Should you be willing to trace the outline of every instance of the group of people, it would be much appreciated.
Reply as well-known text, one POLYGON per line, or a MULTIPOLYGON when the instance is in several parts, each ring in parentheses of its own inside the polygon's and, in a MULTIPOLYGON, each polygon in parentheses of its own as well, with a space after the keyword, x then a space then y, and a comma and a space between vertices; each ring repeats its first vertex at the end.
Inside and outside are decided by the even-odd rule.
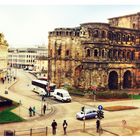
POLYGON ((33 107, 30 106, 29 109, 29 115, 30 117, 35 116, 36 111, 35 110, 35 106, 33 107))
MULTIPOLYGON (((52 127, 52 134, 55 135, 56 135, 57 123, 54 119, 51 125, 52 127)), ((68 124, 66 120, 64 120, 62 125, 63 127, 64 135, 68 134, 67 133, 67 130, 66 132, 68 124)))
MULTIPOLYGON (((36 112, 35 106, 33 107, 30 106, 28 110, 29 110, 29 115, 30 117, 35 116, 36 112)), ((44 104, 42 109, 43 111, 44 116, 45 115, 47 108, 46 104, 44 104)))

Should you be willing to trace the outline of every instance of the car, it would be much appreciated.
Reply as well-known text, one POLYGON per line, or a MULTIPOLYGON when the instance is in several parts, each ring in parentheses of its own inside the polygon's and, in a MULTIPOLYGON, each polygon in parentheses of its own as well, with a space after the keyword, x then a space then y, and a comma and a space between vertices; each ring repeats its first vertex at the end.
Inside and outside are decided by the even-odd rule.
POLYGON ((83 118, 88 119, 97 118, 97 110, 94 108, 85 108, 84 111, 78 112, 76 115, 76 119, 83 120, 85 119, 83 118))
POLYGON ((61 100, 59 101, 66 102, 71 102, 72 99, 71 96, 70 96, 68 91, 64 89, 55 89, 52 95, 54 99, 61 100))

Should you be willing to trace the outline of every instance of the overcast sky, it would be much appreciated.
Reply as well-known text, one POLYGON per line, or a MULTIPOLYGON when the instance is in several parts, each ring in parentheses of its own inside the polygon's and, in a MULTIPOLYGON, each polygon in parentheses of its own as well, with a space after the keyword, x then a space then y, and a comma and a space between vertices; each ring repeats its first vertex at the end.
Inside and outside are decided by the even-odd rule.
POLYGON ((130 14, 140 12, 140 5, 90 5, 71 5, 43 5, 21 5, 13 4, 11 5, 0 5, 0 32, 4 33, 6 39, 11 47, 29 47, 32 45, 47 44, 48 42, 48 32, 54 30, 54 28, 63 27, 76 27, 80 25, 81 23, 92 22, 108 22, 108 18, 130 14))

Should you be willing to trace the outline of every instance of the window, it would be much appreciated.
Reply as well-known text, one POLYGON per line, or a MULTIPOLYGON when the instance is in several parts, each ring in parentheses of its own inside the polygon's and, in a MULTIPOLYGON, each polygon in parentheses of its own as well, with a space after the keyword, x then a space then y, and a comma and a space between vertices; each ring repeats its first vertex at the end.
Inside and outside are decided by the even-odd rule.
POLYGON ((66 54, 64 55, 69 56, 70 55, 70 51, 68 50, 66 50, 66 54))
POLYGON ((133 29, 137 28, 136 27, 135 23, 133 23, 133 29))
POLYGON ((59 47, 57 51, 58 56, 62 55, 61 54, 61 47, 59 47))
POLYGON ((97 57, 98 55, 98 50, 94 50, 94 57, 97 57))
POLYGON ((57 95, 61 96, 61 93, 57 92, 57 95))
POLYGON ((87 49, 86 53, 86 57, 90 57, 91 51, 90 53, 90 49, 87 49))
POLYGON ((102 51, 102 57, 106 56, 105 55, 105 51, 103 49, 102 51))
POLYGON ((94 30, 93 33, 93 37, 96 37, 96 39, 99 35, 99 31, 98 30, 94 30))
POLYGON ((127 52, 127 58, 130 59, 130 52, 127 52))
POLYGON ((106 37, 106 32, 104 31, 103 30, 101 35, 103 39, 104 38, 106 37))

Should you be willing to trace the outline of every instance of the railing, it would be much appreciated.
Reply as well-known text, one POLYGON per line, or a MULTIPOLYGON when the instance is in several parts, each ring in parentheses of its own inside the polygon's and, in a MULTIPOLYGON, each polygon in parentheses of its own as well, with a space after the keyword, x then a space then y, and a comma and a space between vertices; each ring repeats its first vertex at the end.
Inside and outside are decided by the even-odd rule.
POLYGON ((43 136, 47 136, 48 134, 48 127, 43 127, 45 128, 36 128, 32 129, 34 128, 22 130, 15 130, 13 131, 9 130, 5 130, 4 132, 4 136, 40 136, 38 135, 43 136))

